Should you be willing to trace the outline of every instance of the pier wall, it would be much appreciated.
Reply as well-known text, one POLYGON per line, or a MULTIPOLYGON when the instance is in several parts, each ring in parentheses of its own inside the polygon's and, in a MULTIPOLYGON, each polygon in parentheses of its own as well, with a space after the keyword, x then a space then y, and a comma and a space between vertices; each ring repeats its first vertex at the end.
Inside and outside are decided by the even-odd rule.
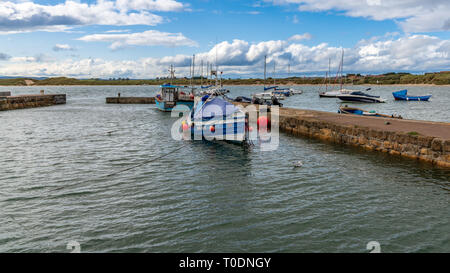
POLYGON ((106 99, 106 103, 111 104, 155 104, 155 98, 153 97, 109 97, 107 98, 106 99))
MULTIPOLYGON (((340 114, 327 112, 286 108, 280 108, 279 115, 279 125, 280 131, 296 136, 301 136, 313 138, 335 143, 360 147, 367 150, 383 152, 391 155, 403 157, 426 162, 442 167, 450 167, 450 123, 413 120, 407 120, 340 114)), ((235 103, 245 106, 247 104, 235 103)))
POLYGON ((50 106, 61 104, 66 104, 66 94, 41 94, 39 95, 26 95, 14 96, 0 97, 0 111, 13 110, 29 108, 41 107, 50 106))

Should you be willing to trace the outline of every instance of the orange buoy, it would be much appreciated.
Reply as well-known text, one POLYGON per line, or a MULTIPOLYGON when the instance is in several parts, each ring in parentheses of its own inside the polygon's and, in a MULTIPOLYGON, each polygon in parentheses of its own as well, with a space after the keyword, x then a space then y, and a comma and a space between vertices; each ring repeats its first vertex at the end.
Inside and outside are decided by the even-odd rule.
POLYGON ((268 118, 265 116, 260 116, 257 120, 257 126, 260 128, 267 128, 268 124, 268 118))
POLYGON ((215 131, 215 126, 213 125, 211 127, 210 125, 210 130, 213 134, 215 131))
POLYGON ((187 131, 189 128, 188 124, 184 121, 182 123, 182 129, 183 131, 187 131))

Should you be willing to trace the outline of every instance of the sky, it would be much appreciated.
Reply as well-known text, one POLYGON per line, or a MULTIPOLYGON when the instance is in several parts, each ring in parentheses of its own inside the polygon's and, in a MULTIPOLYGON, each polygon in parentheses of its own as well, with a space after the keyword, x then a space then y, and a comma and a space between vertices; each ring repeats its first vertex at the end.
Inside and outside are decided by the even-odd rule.
POLYGON ((0 0, 0 76, 53 77, 62 76, 78 78, 116 78, 121 77, 145 79, 168 76, 168 66, 174 65, 177 76, 189 76, 190 66, 194 53, 196 66, 195 75, 201 75, 201 62, 217 65, 226 78, 263 77, 264 65, 264 56, 267 56, 268 76, 273 77, 325 75, 330 60, 332 74, 338 69, 342 49, 344 53, 344 73, 376 74, 390 72, 403 72, 420 73, 450 70, 450 0, 247 0, 75 0, 69 1, 31 0, 0 0))

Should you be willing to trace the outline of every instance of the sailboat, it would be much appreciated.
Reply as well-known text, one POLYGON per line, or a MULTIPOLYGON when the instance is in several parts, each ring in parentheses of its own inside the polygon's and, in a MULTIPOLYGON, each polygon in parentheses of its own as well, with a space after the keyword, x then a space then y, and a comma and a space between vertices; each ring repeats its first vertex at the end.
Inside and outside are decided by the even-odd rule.
POLYGON ((349 93, 357 91, 355 90, 344 89, 343 87, 343 83, 342 76, 343 68, 344 50, 342 50, 341 61, 339 65, 338 72, 337 70, 335 81, 335 83, 339 77, 340 86, 339 90, 332 90, 328 91, 328 84, 329 80, 328 78, 330 74, 330 58, 329 61, 329 67, 328 72, 326 75, 325 80, 326 90, 321 92, 319 92, 319 97, 326 98, 335 98, 340 95, 345 94, 351 94, 349 93))
POLYGON ((192 109, 194 102, 194 94, 193 89, 189 90, 189 88, 185 86, 178 86, 172 84, 174 77, 175 70, 173 69, 172 65, 169 70, 170 74, 171 83, 164 84, 160 86, 160 92, 156 95, 155 99, 155 103, 158 109, 165 112, 171 112, 176 105, 185 105, 192 109))
MULTIPOLYGON (((275 61, 274 64, 274 85, 272 86, 266 87, 265 83, 266 81, 266 68, 267 56, 265 56, 264 71, 264 91, 273 90, 271 93, 274 95, 278 96, 278 99, 284 99, 284 97, 288 97, 292 95, 304 93, 300 90, 292 90, 294 89, 288 87, 286 88, 280 88, 277 84, 276 86, 275 71, 275 61)), ((290 64, 289 66, 289 71, 290 69, 290 64)))
MULTIPOLYGON (((264 90, 265 92, 260 93, 252 94, 252 102, 256 104, 264 104, 271 105, 273 100, 274 101, 284 100, 286 96, 288 96, 292 94, 289 92, 276 92, 276 88, 279 86, 272 86, 266 87, 266 80, 267 60, 267 56, 264 56, 264 90), (274 89, 273 90, 273 91, 266 92, 266 91, 274 89)), ((274 83, 275 85, 275 81, 274 79, 274 83)), ((275 70, 275 65, 274 68, 275 70)))

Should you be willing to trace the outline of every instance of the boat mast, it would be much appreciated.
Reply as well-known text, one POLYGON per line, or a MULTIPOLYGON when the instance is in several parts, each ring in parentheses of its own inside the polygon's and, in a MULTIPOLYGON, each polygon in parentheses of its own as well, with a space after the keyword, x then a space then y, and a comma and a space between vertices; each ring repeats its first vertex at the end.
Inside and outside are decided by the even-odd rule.
POLYGON ((203 60, 201 60, 201 88, 203 85, 203 60))
POLYGON ((276 79, 275 78, 276 74, 275 74, 276 72, 275 68, 276 70, 276 63, 274 60, 274 70, 273 74, 274 82, 274 87, 276 84, 276 79))
POLYGON ((195 71, 195 54, 193 55, 192 66, 192 70, 191 85, 192 90, 193 88, 194 81, 195 71))
POLYGON ((273 84, 275 87, 275 65, 276 63, 274 59, 273 64, 273 84))
POLYGON ((328 86, 330 79, 329 80, 330 75, 331 71, 330 73, 331 58, 329 56, 328 68, 328 72, 326 74, 326 80, 325 78, 326 82, 326 91, 328 91, 328 86))
POLYGON ((344 49, 342 49, 341 63, 340 78, 340 89, 342 92, 343 86, 343 67, 344 53, 344 49))
POLYGON ((267 55, 265 55, 264 58, 264 89, 266 86, 266 63, 267 55))

